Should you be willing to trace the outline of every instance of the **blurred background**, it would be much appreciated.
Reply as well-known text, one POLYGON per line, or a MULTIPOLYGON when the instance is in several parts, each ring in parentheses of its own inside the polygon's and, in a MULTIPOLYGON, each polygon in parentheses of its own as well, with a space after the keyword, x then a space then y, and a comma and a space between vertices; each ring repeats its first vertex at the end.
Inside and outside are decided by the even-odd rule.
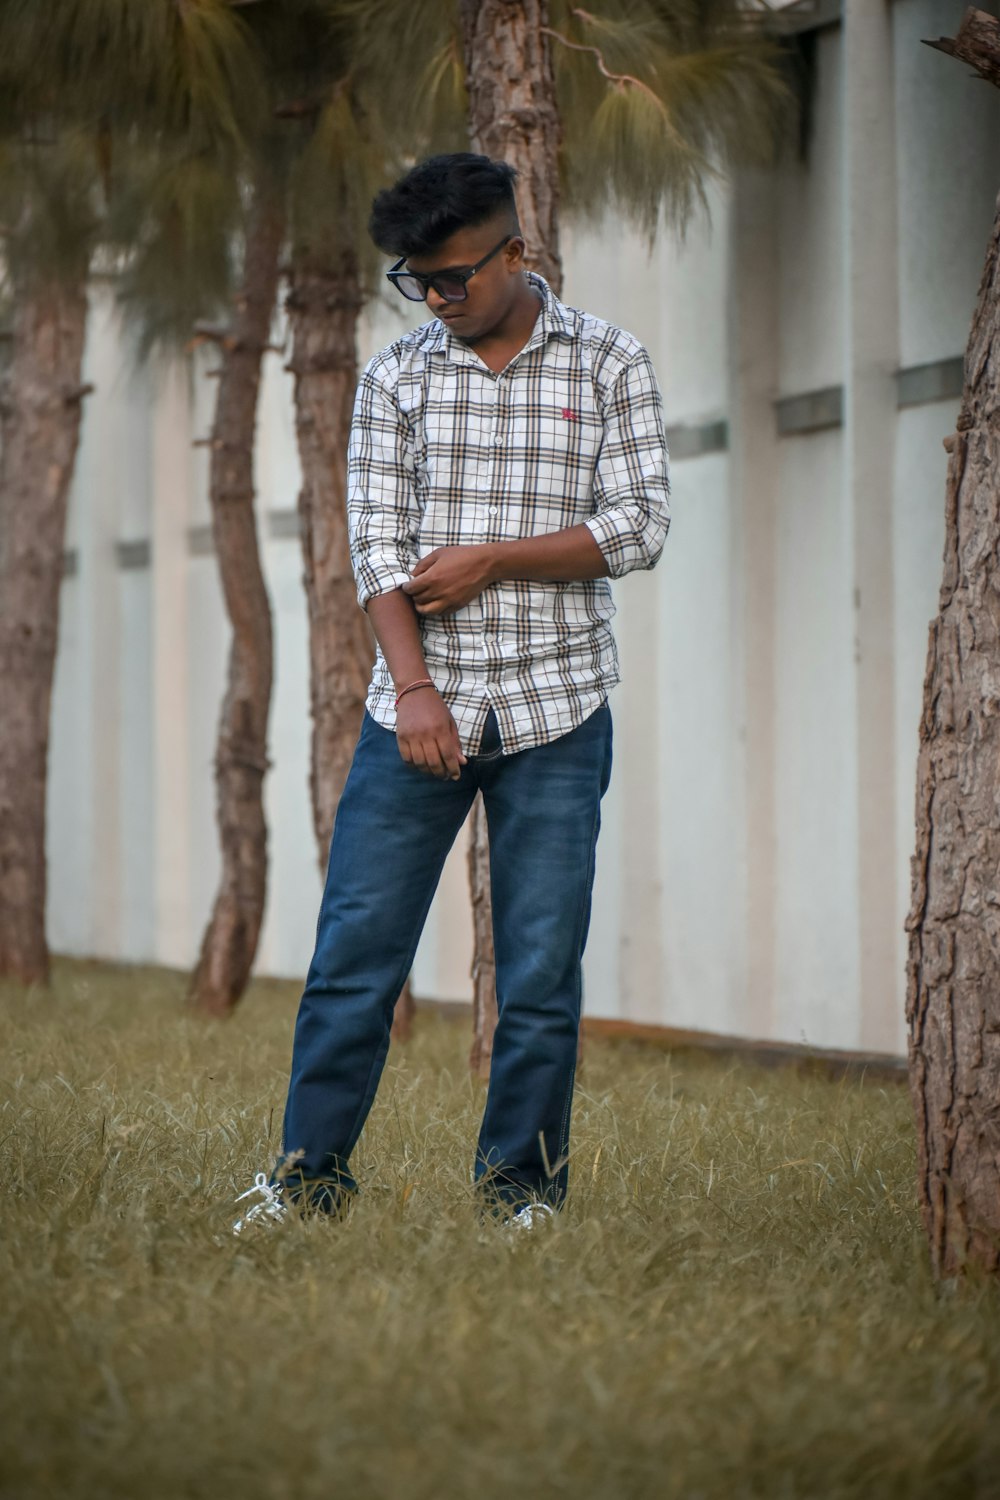
MULTIPOLYGON (((616 772, 604 809, 584 1003, 591 1016, 828 1047, 900 1054, 905 1049, 904 971, 917 738, 928 631, 941 579, 947 437, 960 409, 963 355, 1000 181, 1000 98, 921 40, 957 31, 962 0, 794 0, 786 5, 727 7, 769 57, 752 63, 734 120, 764 119, 753 141, 695 134, 698 151, 725 168, 632 184, 629 140, 595 88, 619 104, 630 46, 650 58, 654 7, 606 5, 594 14, 550 6, 551 42, 563 105, 562 300, 627 327, 649 347, 663 388, 672 469, 673 525, 660 566, 615 586, 623 683, 615 692, 616 772), (572 132, 588 118, 602 137, 595 152, 572 132)), ((192 265, 208 271, 253 196, 241 166, 180 189, 176 124, 136 133, 147 90, 96 189, 114 233, 94 233, 87 258, 82 414, 62 544, 46 799, 47 943, 57 953, 194 968, 223 872, 215 814, 217 744, 231 641, 211 498, 224 340, 218 307, 231 308, 245 251, 192 291, 192 265), (198 192, 213 208, 203 240, 189 233, 198 192)), ((465 147, 461 54, 448 32, 470 8, 434 2, 405 24, 385 6, 339 8, 355 51, 314 106, 323 53, 257 38, 281 79, 266 112, 293 136, 261 149, 299 194, 284 222, 274 307, 257 397, 252 506, 273 628, 273 681, 263 793, 269 863, 255 974, 305 976, 323 883, 310 771, 310 616, 304 574, 301 300, 319 230, 304 210, 342 194, 341 219, 352 224, 358 361, 427 315, 396 298, 362 244, 366 195, 427 149, 465 147), (393 39, 381 59, 367 24, 374 19, 393 39)), ((449 862, 413 970, 416 998, 469 1000, 473 941, 464 835, 449 862)), ((18 119, 52 120, 55 104, 26 90, 18 119)), ((226 8, 248 27, 264 24, 265 1, 226 8)), ((14 327, 18 282, 13 273, 6 322, 14 327)), ((180 136, 201 107, 193 91, 180 136)), ((59 193, 69 219, 72 172, 59 193)), ((219 42, 213 78, 226 89, 219 42)), ((43 41, 28 27, 24 56, 43 41)), ((87 126, 102 141, 101 109, 87 126)))

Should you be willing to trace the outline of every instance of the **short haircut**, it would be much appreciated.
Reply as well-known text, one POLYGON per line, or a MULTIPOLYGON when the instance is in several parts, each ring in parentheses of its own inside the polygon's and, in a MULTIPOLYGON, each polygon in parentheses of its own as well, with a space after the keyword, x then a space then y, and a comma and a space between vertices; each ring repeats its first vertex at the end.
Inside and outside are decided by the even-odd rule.
POLYGON ((417 164, 390 188, 379 191, 373 202, 369 231, 374 243, 387 254, 412 256, 429 253, 459 230, 505 216, 513 233, 519 233, 514 188, 517 171, 504 161, 470 153, 436 155, 417 164))

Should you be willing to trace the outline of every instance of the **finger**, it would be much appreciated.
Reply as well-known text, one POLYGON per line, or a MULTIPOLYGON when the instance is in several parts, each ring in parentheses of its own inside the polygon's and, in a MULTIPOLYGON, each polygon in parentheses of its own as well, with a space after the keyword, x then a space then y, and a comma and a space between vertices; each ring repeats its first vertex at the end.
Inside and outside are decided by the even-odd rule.
POLYGON ((450 722, 450 729, 446 736, 440 743, 441 752, 450 776, 454 779, 460 779, 461 767, 467 764, 467 758, 463 752, 457 726, 452 718, 450 722))
POLYGON ((459 780, 461 775, 461 767, 465 762, 465 758, 461 753, 460 747, 453 745, 442 747, 442 757, 448 778, 452 780, 459 780))
POLYGON ((439 779, 445 779, 448 774, 438 746, 436 740, 427 740, 422 747, 425 758, 424 769, 439 779))
POLYGON ((415 608, 417 613, 423 615, 431 615, 443 613, 449 606, 446 600, 436 599, 432 599, 428 601, 415 602, 415 608))
POLYGON ((413 577, 403 585, 403 589, 413 598, 419 598, 434 590, 435 583, 425 576, 420 578, 413 577))
POLYGON ((435 549, 417 562, 413 570, 413 577, 418 576, 427 570, 434 562, 440 549, 435 549))

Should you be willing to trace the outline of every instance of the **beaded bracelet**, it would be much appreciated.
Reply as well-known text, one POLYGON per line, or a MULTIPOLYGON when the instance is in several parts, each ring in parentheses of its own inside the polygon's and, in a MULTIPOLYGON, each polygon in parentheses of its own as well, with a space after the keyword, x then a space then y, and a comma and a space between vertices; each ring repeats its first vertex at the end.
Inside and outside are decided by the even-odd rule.
POLYGON ((403 688, 396 696, 394 707, 397 708, 402 698, 411 692, 424 687, 434 687, 435 685, 431 679, 422 679, 414 682, 403 688))

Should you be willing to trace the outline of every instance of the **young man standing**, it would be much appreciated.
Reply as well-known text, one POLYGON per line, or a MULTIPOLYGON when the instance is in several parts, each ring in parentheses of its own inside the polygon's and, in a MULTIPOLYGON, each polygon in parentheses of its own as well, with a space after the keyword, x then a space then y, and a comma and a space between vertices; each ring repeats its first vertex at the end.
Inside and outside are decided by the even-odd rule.
POLYGON ((656 564, 668 529, 668 468, 659 391, 647 352, 629 333, 561 304, 541 278, 525 270, 510 166, 484 157, 460 153, 426 160, 375 199, 370 227, 375 244, 398 258, 388 276, 405 298, 426 302, 433 318, 371 359, 358 388, 350 445, 348 514, 358 591, 379 646, 358 748, 339 806, 313 956, 298 1016, 279 1167, 249 1191, 261 1197, 236 1225, 284 1217, 290 1204, 337 1212, 356 1187, 348 1161, 373 1101, 387 1053, 393 1006, 407 976, 443 863, 478 790, 483 794, 489 830, 498 1006, 489 1089, 473 1171, 491 1209, 524 1225, 563 1203, 581 996, 581 963, 589 921, 600 804, 610 776, 612 731, 607 695, 619 679, 608 578, 656 564))

